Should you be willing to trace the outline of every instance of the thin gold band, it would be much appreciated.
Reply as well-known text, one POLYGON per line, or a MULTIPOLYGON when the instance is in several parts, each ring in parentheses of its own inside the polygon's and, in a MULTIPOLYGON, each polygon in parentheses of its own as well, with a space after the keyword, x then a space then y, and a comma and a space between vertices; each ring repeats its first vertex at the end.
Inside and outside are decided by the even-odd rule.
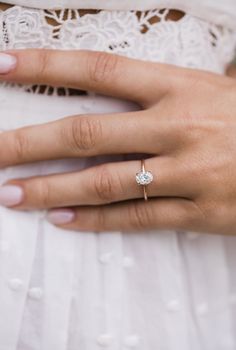
MULTIPOLYGON (((143 187, 143 192, 145 202, 146 201, 148 201, 147 186, 145 185, 141 186, 143 187)), ((142 172, 146 172, 145 165, 145 161, 143 158, 141 161, 141 170, 142 172)))
POLYGON ((147 186, 153 182, 153 177, 154 179, 152 172, 148 171, 146 171, 145 166, 145 161, 143 158, 141 161, 141 170, 137 173, 136 174, 136 182, 137 184, 142 186, 143 188, 143 193, 145 202, 146 201, 148 200, 147 186))

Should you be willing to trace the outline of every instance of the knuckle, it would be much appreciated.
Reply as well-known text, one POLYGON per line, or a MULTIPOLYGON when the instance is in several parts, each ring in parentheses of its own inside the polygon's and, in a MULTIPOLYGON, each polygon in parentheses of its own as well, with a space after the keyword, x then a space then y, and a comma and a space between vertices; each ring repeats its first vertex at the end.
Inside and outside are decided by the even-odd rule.
POLYGON ((228 214, 230 211, 230 210, 226 204, 221 202, 217 200, 211 201, 207 201, 207 202, 203 204, 203 209, 205 216, 205 220, 208 224, 209 226, 211 225, 215 225, 219 223, 224 223, 226 218, 228 218, 228 214))
POLYGON ((45 179, 40 179, 40 177, 37 181, 36 186, 35 184, 34 189, 35 197, 37 201, 37 204, 36 202, 37 207, 47 208, 50 207, 51 199, 52 198, 51 193, 50 187, 48 183, 45 179))
POLYGON ((185 132, 191 140, 200 141, 204 138, 217 131, 217 127, 216 129, 218 123, 214 123, 214 121, 208 120, 201 118, 197 119, 189 113, 189 117, 186 119, 184 121, 185 132))
POLYGON ((206 214, 203 207, 199 203, 195 202, 183 204, 182 208, 183 209, 178 212, 178 216, 175 218, 176 226, 177 229, 182 229, 186 230, 187 229, 194 230, 198 231, 199 227, 204 227, 204 225, 207 220, 206 214))
POLYGON ((98 120, 87 117, 81 117, 73 118, 70 124, 70 131, 67 133, 62 130, 64 139, 66 143, 71 149, 77 153, 79 151, 91 151, 98 143, 102 133, 101 122, 98 120))
POLYGON ((97 210, 95 222, 96 231, 99 232, 105 230, 106 226, 106 218, 105 213, 103 209, 104 208, 98 208, 97 210))
POLYGON ((17 162, 20 162, 26 159, 27 157, 27 155, 30 149, 30 147, 28 139, 25 134, 22 130, 19 130, 14 133, 14 137, 13 148, 17 158, 17 162))
POLYGON ((235 219, 234 220, 235 213, 235 208, 230 207, 228 206, 224 203, 219 203, 219 207, 214 211, 215 216, 211 216, 210 224, 208 220, 208 224, 212 229, 211 231, 220 233, 221 234, 231 234, 235 232, 235 223, 234 225, 235 219), (213 219, 215 217, 218 219, 213 219))
POLYGON ((132 206, 130 206, 129 210, 129 216, 130 220, 131 228, 139 230, 146 229, 150 227, 152 223, 153 219, 152 210, 151 212, 150 207, 144 204, 137 201, 138 202, 134 202, 132 206))
POLYGON ((99 167, 97 171, 95 172, 94 181, 94 190, 99 201, 99 202, 106 203, 112 202, 115 200, 117 191, 117 185, 116 181, 108 168, 108 167, 103 165, 99 167))
POLYGON ((175 214, 171 213, 169 213, 169 217, 170 217, 173 223, 173 226, 177 229, 183 229, 190 228, 193 226, 194 222, 196 219, 194 215, 194 212, 186 208, 182 208, 182 210, 177 211, 175 214))
POLYGON ((37 61, 36 59, 37 65, 37 71, 36 76, 37 74, 37 79, 40 81, 46 76, 48 71, 49 71, 49 67, 50 57, 48 50, 44 49, 45 50, 38 50, 37 53, 37 61))
POLYGON ((114 75, 115 74, 119 58, 115 55, 109 54, 102 52, 96 52, 89 55, 89 59, 87 61, 88 67, 88 71, 89 79, 93 82, 97 84, 103 82, 107 80, 111 80, 114 75))

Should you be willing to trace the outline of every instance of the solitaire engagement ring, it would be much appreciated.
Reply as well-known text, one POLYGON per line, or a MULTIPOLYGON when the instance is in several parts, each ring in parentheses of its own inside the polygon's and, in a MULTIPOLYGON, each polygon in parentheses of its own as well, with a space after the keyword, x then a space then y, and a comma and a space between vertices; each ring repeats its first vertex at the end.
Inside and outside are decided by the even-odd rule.
POLYGON ((136 180, 137 184, 143 186, 143 192, 145 201, 147 201, 148 200, 147 187, 151 182, 152 184, 153 179, 153 175, 150 171, 146 171, 145 166, 145 160, 141 160, 141 171, 136 174, 136 180))

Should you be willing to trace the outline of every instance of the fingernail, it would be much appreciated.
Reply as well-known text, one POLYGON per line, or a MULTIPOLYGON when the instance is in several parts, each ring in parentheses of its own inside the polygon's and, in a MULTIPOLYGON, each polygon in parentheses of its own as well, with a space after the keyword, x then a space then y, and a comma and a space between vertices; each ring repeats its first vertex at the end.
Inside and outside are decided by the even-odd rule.
POLYGON ((17 61, 16 57, 15 56, 4 53, 0 53, 0 74, 4 74, 8 73, 16 67, 17 61))
POLYGON ((69 210, 53 210, 48 213, 47 217, 48 221, 55 225, 68 224, 74 221, 75 217, 75 215, 74 211, 67 209, 69 210))
POLYGON ((0 205, 4 206, 9 207, 17 205, 21 203, 23 199, 24 193, 22 188, 18 186, 12 185, 7 185, 0 187, 0 205))

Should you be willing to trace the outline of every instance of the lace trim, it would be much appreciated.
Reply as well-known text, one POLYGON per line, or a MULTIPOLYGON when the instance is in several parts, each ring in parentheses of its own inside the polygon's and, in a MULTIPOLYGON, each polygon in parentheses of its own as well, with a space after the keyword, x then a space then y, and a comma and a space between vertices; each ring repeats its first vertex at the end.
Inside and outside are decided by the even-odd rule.
MULTIPOLYGON (((125 11, 96 11, 92 14, 83 14, 78 10, 65 10, 59 11, 32 9, 16 6, 0 12, 0 22, 2 35, 0 39, 0 50, 12 49, 33 48, 70 49, 79 50, 83 49, 110 52, 133 58, 163 62, 193 68, 199 68, 222 73, 233 56, 235 41, 235 33, 229 29, 223 28, 188 15, 179 16, 177 21, 169 20, 170 10, 157 9, 145 12, 125 11)), ((77 95, 85 92, 70 89, 36 86, 18 86, 18 88, 31 93, 43 93, 49 95, 77 95)))

